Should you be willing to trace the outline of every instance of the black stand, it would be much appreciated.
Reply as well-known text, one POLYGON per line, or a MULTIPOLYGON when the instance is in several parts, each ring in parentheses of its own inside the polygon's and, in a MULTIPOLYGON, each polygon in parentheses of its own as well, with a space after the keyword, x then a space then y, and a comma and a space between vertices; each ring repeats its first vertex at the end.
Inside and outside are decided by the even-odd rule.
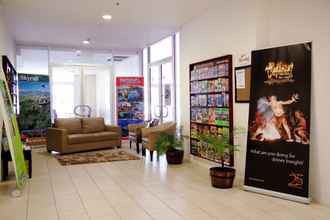
MULTIPOLYGON (((7 180, 8 176, 9 165, 8 167, 8 165, 10 161, 12 161, 11 155, 9 150, 2 150, 1 156, 2 174, 2 179, 3 181, 7 180)), ((32 156, 31 149, 26 150, 26 149, 23 150, 25 161, 29 162, 28 163, 28 168, 29 178, 32 178, 32 156)))

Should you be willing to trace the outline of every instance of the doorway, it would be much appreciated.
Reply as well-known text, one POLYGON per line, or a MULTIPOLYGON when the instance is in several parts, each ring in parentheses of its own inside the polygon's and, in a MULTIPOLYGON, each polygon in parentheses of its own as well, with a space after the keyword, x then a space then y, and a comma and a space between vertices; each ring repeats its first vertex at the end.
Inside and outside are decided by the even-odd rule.
POLYGON ((176 105, 175 96, 175 80, 172 61, 167 60, 162 63, 158 63, 151 66, 150 69, 151 88, 150 89, 150 102, 151 118, 158 118, 162 122, 176 121, 175 103, 176 105))

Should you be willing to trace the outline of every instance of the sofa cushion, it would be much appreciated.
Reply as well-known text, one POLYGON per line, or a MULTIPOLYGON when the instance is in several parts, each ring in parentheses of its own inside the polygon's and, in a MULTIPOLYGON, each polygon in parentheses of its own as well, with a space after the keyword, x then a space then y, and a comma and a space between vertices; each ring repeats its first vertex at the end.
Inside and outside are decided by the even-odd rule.
POLYGON ((77 118, 57 118, 59 119, 55 119, 55 128, 67 129, 69 135, 70 134, 75 134, 82 133, 82 128, 81 119, 77 118))
POLYGON ((96 142, 112 140, 116 140, 119 138, 119 134, 118 134, 114 132, 106 131, 102 131, 104 132, 93 133, 75 134, 68 135, 68 143, 71 144, 76 144, 85 143, 96 142))
POLYGON ((104 118, 99 117, 97 118, 84 118, 82 119, 82 123, 83 133, 93 133, 105 131, 105 129, 104 118))

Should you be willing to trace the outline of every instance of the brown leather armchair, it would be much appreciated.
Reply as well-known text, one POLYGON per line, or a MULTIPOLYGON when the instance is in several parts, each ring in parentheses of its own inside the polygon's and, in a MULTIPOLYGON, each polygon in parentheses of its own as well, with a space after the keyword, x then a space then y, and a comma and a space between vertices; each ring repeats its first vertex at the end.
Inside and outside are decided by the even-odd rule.
POLYGON ((174 122, 167 122, 157 126, 149 128, 142 128, 142 143, 143 149, 141 150, 145 151, 145 149, 148 149, 150 153, 150 158, 152 162, 153 159, 153 153, 155 150, 155 145, 157 141, 161 134, 171 134, 175 135, 176 133, 176 123, 174 122))
POLYGON ((129 137, 129 145, 131 149, 132 147, 132 142, 136 143, 136 148, 138 155, 140 151, 140 149, 139 144, 142 143, 142 128, 151 127, 157 126, 159 123, 159 119, 152 119, 154 120, 147 121, 146 120, 144 124, 130 124, 128 125, 129 137))

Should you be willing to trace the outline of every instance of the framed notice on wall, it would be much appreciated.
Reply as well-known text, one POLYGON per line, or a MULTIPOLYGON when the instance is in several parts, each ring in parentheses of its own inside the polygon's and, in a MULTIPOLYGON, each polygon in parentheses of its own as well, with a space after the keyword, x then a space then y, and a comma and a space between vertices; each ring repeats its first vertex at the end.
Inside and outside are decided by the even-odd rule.
POLYGON ((251 75, 251 66, 242 66, 244 67, 239 67, 235 68, 235 102, 240 103, 248 103, 250 100, 250 95, 251 75))
POLYGON ((223 161, 217 155, 211 147, 209 147, 207 143, 198 139, 201 134, 208 134, 220 137, 229 136, 229 142, 233 143, 233 126, 232 83, 232 56, 230 55, 225 56, 200 62, 196 63, 190 65, 190 136, 191 154, 195 156, 216 162, 223 162, 226 164, 232 166, 234 162, 234 157, 233 152, 229 151, 227 152, 223 161))

